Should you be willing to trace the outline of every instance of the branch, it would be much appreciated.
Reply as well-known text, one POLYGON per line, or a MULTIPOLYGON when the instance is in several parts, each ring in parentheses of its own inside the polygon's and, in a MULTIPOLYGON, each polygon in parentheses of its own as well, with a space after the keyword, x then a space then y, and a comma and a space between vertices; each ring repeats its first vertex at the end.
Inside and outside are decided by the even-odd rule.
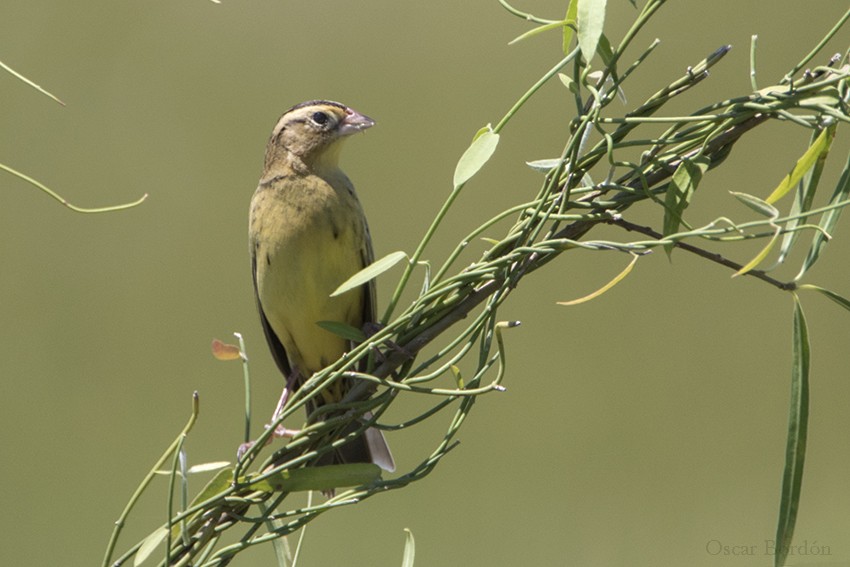
MULTIPOLYGON (((743 269, 743 264, 736 263, 724 257, 717 253, 710 252, 701 248, 680 241, 673 244, 675 246, 698 256, 736 271, 743 269)), ((663 235, 649 227, 638 225, 620 218, 609 220, 608 224, 616 225, 626 230, 646 235, 658 240, 663 239, 663 235)), ((786 291, 795 291, 798 287, 795 282, 783 282, 768 276, 763 270, 751 270, 742 275, 754 277, 776 287, 781 290, 786 291)))

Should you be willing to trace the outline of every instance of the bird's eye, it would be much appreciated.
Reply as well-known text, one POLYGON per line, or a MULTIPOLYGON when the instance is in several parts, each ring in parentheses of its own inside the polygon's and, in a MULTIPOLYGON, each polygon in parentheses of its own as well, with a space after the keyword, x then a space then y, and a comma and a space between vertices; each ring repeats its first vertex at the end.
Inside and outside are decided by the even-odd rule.
POLYGON ((319 125, 323 125, 327 124, 329 120, 329 116, 323 112, 320 111, 313 113, 311 117, 314 122, 319 125))

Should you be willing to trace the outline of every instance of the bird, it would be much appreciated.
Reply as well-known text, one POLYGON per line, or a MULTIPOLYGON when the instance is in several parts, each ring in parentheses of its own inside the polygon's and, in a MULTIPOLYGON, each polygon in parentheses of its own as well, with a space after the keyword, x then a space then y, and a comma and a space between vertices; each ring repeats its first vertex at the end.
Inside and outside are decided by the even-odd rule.
MULTIPOLYGON (((346 139, 373 126, 374 120, 340 103, 328 100, 309 100, 289 108, 278 120, 267 143, 262 174, 250 203, 249 226, 249 246, 255 298, 264 334, 276 365, 285 377, 286 385, 272 420, 277 419, 289 394, 295 391, 316 372, 333 363, 352 347, 350 342, 317 324, 321 321, 340 322, 359 329, 376 321, 376 294, 374 280, 335 297, 330 296, 348 278, 374 261, 372 242, 365 215, 352 183, 339 166, 340 149, 346 139)), ((390 472, 396 467, 383 433, 371 426, 361 436, 342 446, 316 464, 334 464, 371 462, 390 472)), ((306 405, 308 414, 322 405, 340 401, 353 384, 352 378, 341 378, 306 405)))

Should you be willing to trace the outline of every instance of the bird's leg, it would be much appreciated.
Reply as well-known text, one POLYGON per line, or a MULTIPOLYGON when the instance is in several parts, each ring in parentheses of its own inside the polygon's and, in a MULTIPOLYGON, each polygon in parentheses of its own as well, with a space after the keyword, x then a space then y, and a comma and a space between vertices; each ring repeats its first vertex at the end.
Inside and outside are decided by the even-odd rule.
MULTIPOLYGON (((279 419, 283 412, 284 407, 288 399, 290 394, 294 389, 296 383, 301 376, 299 368, 293 368, 290 374, 287 378, 286 384, 271 419, 271 423, 265 427, 268 428, 279 419)), ((272 438, 291 437, 298 432, 296 431, 287 429, 281 424, 275 428, 272 438)))
MULTIPOLYGON (((288 377, 280 398, 271 419, 270 423, 265 425, 266 430, 279 419, 290 394, 294 390, 294 386, 300 375, 299 369, 295 368, 288 377)), ((273 433, 266 441, 266 445, 270 444, 274 438, 292 437, 299 432, 296 430, 287 429, 280 423, 275 429, 273 433)), ((250 441, 240 445, 237 451, 237 459, 239 459, 252 447, 256 444, 256 441, 250 441)))

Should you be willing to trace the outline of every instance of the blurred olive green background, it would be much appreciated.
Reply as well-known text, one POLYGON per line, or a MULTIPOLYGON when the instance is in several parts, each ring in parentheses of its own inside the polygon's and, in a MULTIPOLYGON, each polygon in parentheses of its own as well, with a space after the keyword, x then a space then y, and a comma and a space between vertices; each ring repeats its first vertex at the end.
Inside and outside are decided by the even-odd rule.
MULTIPOLYGON (((0 8, 0 59, 67 101, 65 109, 0 72, 0 162, 36 177, 81 207, 114 204, 151 196, 134 210, 96 216, 73 214, 16 178, 1 174, 0 255, 2 494, 3 562, 8 565, 98 565, 113 524, 137 483, 187 420, 193 390, 200 392, 201 416, 186 445, 191 463, 232 459, 242 436, 242 387, 240 366, 211 359, 209 342, 242 331, 252 362, 258 423, 270 414, 282 385, 265 346, 254 309, 246 250, 246 208, 260 171, 266 138, 282 110, 309 97, 337 99, 376 119, 379 126, 349 143, 342 159, 370 217, 377 255, 413 248, 448 193, 455 162, 480 126, 498 121, 518 97, 559 58, 559 35, 551 34, 509 47, 506 42, 530 28, 491 1, 458 3, 317 1, 95 0, 78 4, 54 0, 5 0, 0 8)), ((628 280, 598 300, 575 308, 554 305, 594 291, 625 267, 623 255, 574 252, 525 279, 501 312, 504 319, 521 319, 524 325, 508 334, 507 393, 481 398, 460 436, 461 443, 424 482, 325 515, 308 529, 301 565, 399 566, 406 527, 417 537, 417 565, 718 565, 745 567, 773 564, 764 547, 775 532, 784 449, 789 384, 791 300, 786 294, 678 252, 670 264, 662 252, 643 259, 628 280)), ((663 43, 626 88, 630 104, 636 104, 723 44, 735 47, 708 81, 669 110, 683 113, 712 101, 748 93, 749 36, 759 34, 759 84, 773 84, 820 38, 847 6, 842 2, 671 2, 637 41, 630 57, 657 36, 663 43)), ((850 565, 850 462, 847 345, 850 317, 820 297, 803 296, 814 347, 809 453, 796 539, 825 555, 792 557, 792 565, 850 565)), ((557 80, 543 89, 508 126, 494 160, 467 188, 427 257, 437 265, 457 239, 501 208, 533 196, 540 180, 523 162, 558 155, 573 103, 557 80)), ((767 195, 806 147, 807 133, 775 124, 740 142, 724 167, 708 176, 690 210, 698 223, 730 209, 747 218, 727 190, 767 195)), ((850 293, 848 231, 843 227, 807 281, 850 293)), ((447 415, 432 425, 389 436, 402 471, 416 464, 436 445, 447 415)), ((155 492, 130 520, 125 546, 165 520, 163 492, 155 492)), ((608 36, 617 42, 636 14, 626 1, 609 2, 608 36)), ((565 1, 517 1, 518 6, 550 19, 563 16, 565 1)), ((237 565, 271 565, 271 547, 240 555, 237 565)), ((380 279, 382 306, 398 271, 380 279)), ((833 156, 842 159, 848 148, 841 129, 833 156)), ((756 247, 728 252, 746 262, 756 247)), ((634 218, 650 223, 661 214, 655 209, 634 218)), ((845 34, 827 53, 846 49, 845 34)))

